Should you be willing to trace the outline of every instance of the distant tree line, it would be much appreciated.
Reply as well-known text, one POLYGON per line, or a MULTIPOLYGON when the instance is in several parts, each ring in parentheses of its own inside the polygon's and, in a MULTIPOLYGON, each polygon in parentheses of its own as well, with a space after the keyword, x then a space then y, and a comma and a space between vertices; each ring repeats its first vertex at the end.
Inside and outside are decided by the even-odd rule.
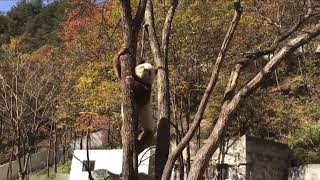
POLYGON ((58 35, 59 24, 65 16, 65 12, 64 10, 66 2, 65 0, 57 0, 52 2, 48 4, 44 4, 41 0, 34 1, 22 1, 15 6, 9 11, 6 13, 2 12, 0 16, 0 44, 8 43, 11 37, 15 37, 19 36, 22 40, 22 45, 20 50, 27 52, 30 52, 46 44, 54 45, 56 46, 61 44, 62 42, 58 35))

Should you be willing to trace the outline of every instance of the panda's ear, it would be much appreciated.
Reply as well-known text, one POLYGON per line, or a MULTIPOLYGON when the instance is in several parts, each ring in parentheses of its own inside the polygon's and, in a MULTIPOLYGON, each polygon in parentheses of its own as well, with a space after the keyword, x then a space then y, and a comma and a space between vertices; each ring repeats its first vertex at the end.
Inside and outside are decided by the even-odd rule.
POLYGON ((145 63, 145 60, 141 60, 138 64, 139 65, 145 63))

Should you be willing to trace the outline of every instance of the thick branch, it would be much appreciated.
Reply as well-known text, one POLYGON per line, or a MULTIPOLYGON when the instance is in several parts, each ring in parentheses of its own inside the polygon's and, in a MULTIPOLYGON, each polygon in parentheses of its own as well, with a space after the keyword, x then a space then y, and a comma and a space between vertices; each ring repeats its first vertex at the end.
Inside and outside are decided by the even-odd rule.
POLYGON ((121 14, 122 22, 123 32, 124 42, 125 42, 127 47, 130 47, 131 43, 132 33, 133 26, 132 28, 132 18, 130 1, 124 0, 120 0, 121 8, 121 14))
POLYGON ((272 58, 255 77, 250 80, 240 91, 231 98, 227 98, 223 103, 219 117, 217 122, 209 138, 205 142, 201 149, 198 151, 191 168, 188 178, 190 180, 196 180, 200 179, 206 168, 210 159, 217 148, 221 140, 223 131, 224 131, 225 127, 233 113, 234 113, 240 102, 242 100, 253 91, 256 90, 260 83, 270 75, 280 62, 286 57, 292 53, 299 47, 307 43, 320 34, 320 22, 309 32, 301 35, 291 40, 279 51, 275 54, 272 58))
POLYGON ((167 61, 168 57, 168 52, 169 40, 171 32, 172 23, 174 15, 178 5, 179 1, 177 0, 172 0, 171 5, 167 13, 164 25, 162 32, 162 41, 161 46, 164 56, 165 61, 167 61))
MULTIPOLYGON (((135 17, 133 21, 133 33, 132 42, 135 54, 136 54, 136 51, 137 47, 136 47, 138 40, 138 35, 142 26, 142 23, 144 18, 146 6, 148 0, 140 0, 139 3, 137 11, 135 17)), ((135 57, 134 58, 135 60, 135 57)))
POLYGON ((140 25, 141 25, 144 17, 146 6, 148 0, 140 0, 139 3, 136 15, 135 14, 135 18, 134 20, 135 24, 140 25))
POLYGON ((160 48, 159 41, 156 34, 154 19, 153 5, 151 0, 148 0, 146 8, 145 16, 145 20, 147 27, 149 37, 149 41, 151 49, 152 52, 156 63, 159 69, 159 65, 162 60, 162 56, 160 48))
POLYGON ((239 11, 235 10, 233 18, 228 31, 225 37, 220 51, 215 64, 213 68, 213 70, 209 83, 203 96, 199 106, 193 122, 190 127, 188 131, 181 141, 177 146, 175 150, 173 150, 169 157, 167 162, 162 176, 162 180, 169 180, 170 178, 172 169, 175 162, 177 158, 182 152, 183 150, 190 141, 199 126, 209 99, 216 84, 220 70, 221 65, 225 57, 225 55, 228 49, 228 47, 231 41, 241 16, 241 11, 239 11))

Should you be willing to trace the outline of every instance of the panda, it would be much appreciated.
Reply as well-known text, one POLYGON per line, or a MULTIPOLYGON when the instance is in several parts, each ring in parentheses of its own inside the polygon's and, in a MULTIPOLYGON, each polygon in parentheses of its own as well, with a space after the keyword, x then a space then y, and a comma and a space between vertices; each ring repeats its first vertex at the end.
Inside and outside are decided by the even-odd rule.
MULTIPOLYGON (((151 97, 152 89, 152 84, 157 74, 157 70, 154 66, 149 63, 143 63, 136 66, 134 72, 133 76, 126 77, 125 82, 130 85, 133 91, 134 97, 136 104, 137 113, 139 125, 142 129, 142 132, 138 136, 137 152, 139 153, 152 144, 153 139, 154 127, 154 123, 152 114, 152 101, 151 97)), ((127 53, 128 49, 126 47, 122 47, 118 52, 113 59, 114 70, 117 77, 121 80, 121 69, 120 56, 127 53)), ((121 106, 123 116, 123 105, 122 108, 121 106)))

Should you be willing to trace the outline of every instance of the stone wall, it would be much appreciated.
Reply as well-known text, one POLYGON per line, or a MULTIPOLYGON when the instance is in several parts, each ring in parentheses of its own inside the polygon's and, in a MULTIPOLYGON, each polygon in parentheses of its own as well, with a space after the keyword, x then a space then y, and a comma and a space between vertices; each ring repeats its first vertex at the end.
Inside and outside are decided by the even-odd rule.
POLYGON ((294 167, 289 169, 289 173, 288 180, 320 180, 320 164, 308 164, 306 165, 301 166, 297 167, 294 167))
MULTIPOLYGON (((42 151, 31 155, 30 170, 32 171, 46 168, 46 163, 47 159, 48 151, 42 151)), ((9 165, 9 163, 7 163, 0 166, 0 180, 7 180, 7 176, 9 165)), ((19 164, 17 160, 16 161, 12 161, 12 179, 16 179, 18 178, 18 174, 19 164)), ((49 165, 52 165, 54 162, 53 152, 50 153, 49 165)), ((57 154, 58 162, 61 158, 62 160, 62 151, 58 151, 57 154)))
POLYGON ((237 180, 286 180, 287 176, 287 171, 289 163, 289 151, 287 145, 282 144, 257 138, 245 136, 242 136, 237 138, 227 139, 222 143, 214 154, 206 172, 204 175, 204 179, 212 179, 217 178, 218 172, 222 169, 227 169, 228 173, 227 174, 228 179, 237 180))
POLYGON ((289 150, 287 145, 282 144, 270 141, 258 139, 259 138, 249 137, 247 136, 246 144, 247 164, 246 162, 247 167, 246 172, 247 176, 247 180, 287 180, 287 173, 289 165, 289 150))
POLYGON ((208 179, 212 179, 217 178, 219 169, 219 166, 224 166, 226 167, 223 167, 228 169, 228 178, 234 180, 245 180, 246 178, 246 165, 245 167, 246 161, 246 138, 245 136, 241 136, 241 137, 229 139, 224 140, 216 151, 213 156, 205 178, 208 179))
MULTIPOLYGON (((100 132, 91 133, 90 136, 89 145, 91 145, 91 148, 97 147, 101 147, 104 143, 103 144, 103 140, 105 137, 105 132, 103 131, 98 131, 100 132)), ((76 150, 79 150, 80 148, 81 138, 78 139, 74 142, 71 143, 71 147, 76 150)), ((82 139, 82 149, 86 149, 86 137, 85 135, 82 139)))

